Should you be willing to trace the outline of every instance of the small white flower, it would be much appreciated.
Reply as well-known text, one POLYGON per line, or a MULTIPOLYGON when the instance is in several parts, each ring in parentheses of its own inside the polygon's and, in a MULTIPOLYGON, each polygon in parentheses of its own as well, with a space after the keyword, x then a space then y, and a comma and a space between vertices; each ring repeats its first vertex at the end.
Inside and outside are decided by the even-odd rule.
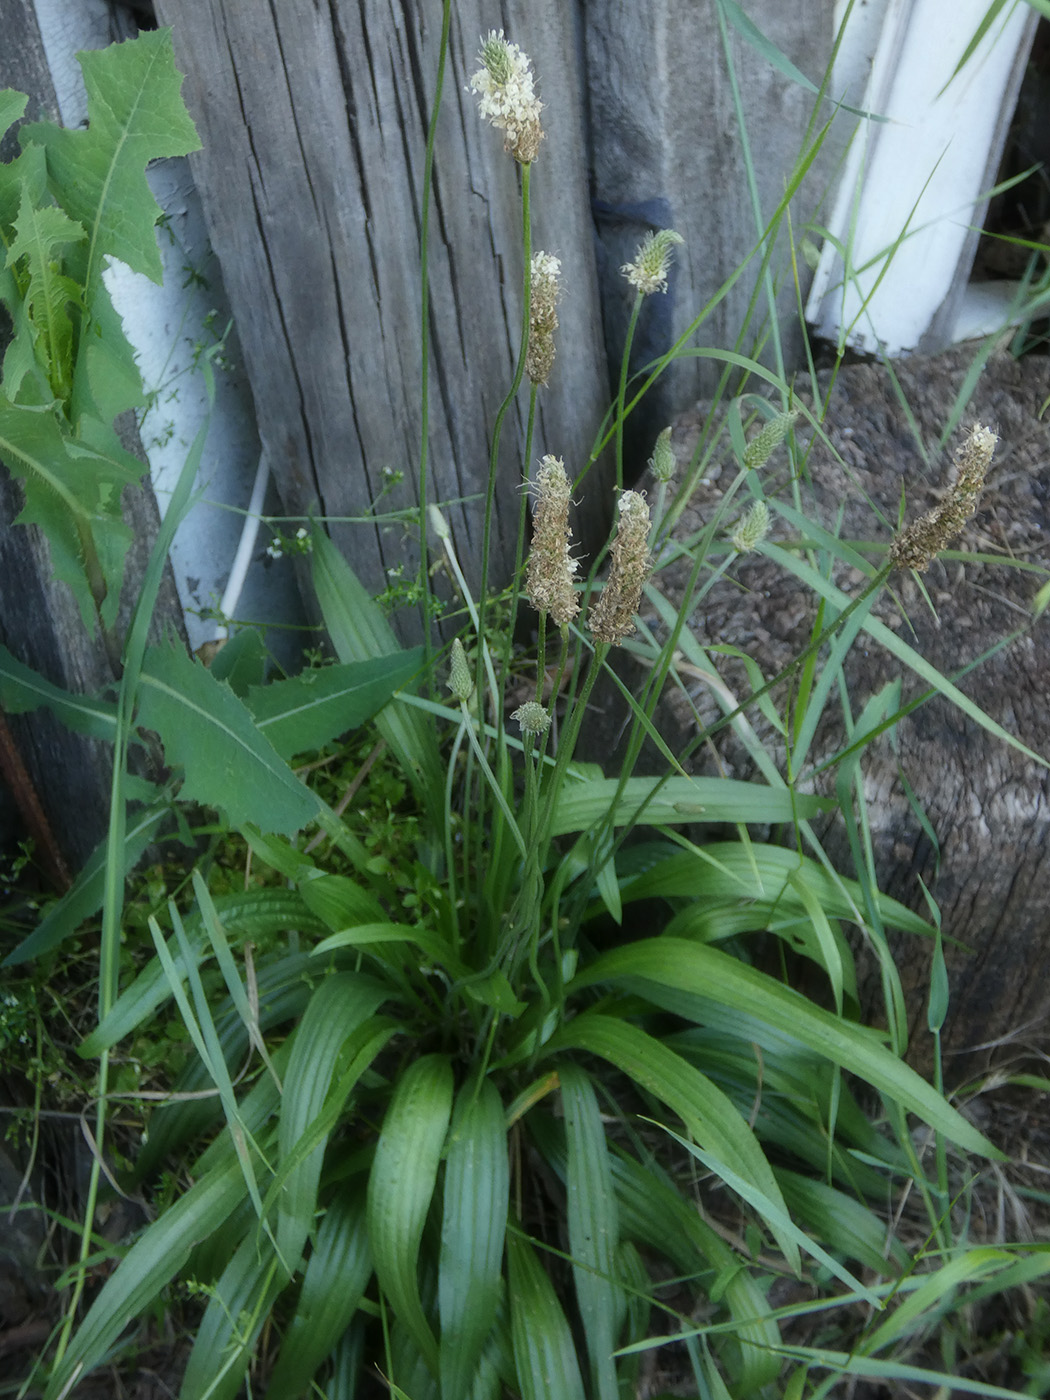
POLYGON ((274 537, 266 550, 266 554, 274 560, 281 558, 283 554, 283 543, 280 537, 274 537))

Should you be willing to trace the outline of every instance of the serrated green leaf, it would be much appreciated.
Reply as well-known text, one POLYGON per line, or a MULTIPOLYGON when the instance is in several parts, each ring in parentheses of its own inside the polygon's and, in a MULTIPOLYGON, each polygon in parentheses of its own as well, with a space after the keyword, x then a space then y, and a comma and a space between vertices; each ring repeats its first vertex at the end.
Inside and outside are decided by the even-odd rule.
POLYGON ((72 131, 45 123, 29 124, 20 130, 22 144, 35 143, 45 147, 52 184, 71 218, 81 223, 88 233, 86 287, 101 275, 103 257, 112 255, 159 284, 163 272, 154 230, 160 211, 145 176, 147 163, 154 158, 186 155, 201 145, 181 96, 182 77, 175 68, 170 29, 159 29, 107 48, 78 54, 87 92, 89 127, 72 131))
POLYGON ((441 1327, 439 1370, 443 1400, 455 1400, 468 1394, 486 1341, 494 1323, 498 1308, 509 1195, 509 1163, 504 1111, 497 1091, 490 1081, 484 1081, 477 1091, 469 1082, 460 1092, 449 1137, 443 1200, 442 1235, 439 1265, 438 1296, 441 1327))
POLYGON ((619 1223, 605 1132, 595 1092, 588 1076, 576 1064, 566 1063, 559 1066, 567 1149, 567 1220, 575 1286, 591 1366, 592 1388, 601 1400, 618 1400, 618 1377, 613 1354, 626 1310, 626 1301, 618 1280, 619 1223))
POLYGON ((289 759, 298 754, 317 749, 340 735, 365 723, 418 671, 423 653, 421 647, 389 656, 306 671, 293 679, 277 681, 265 686, 252 686, 246 700, 259 728, 282 757, 289 759))
POLYGON ((57 399, 64 400, 70 393, 72 385, 73 323, 68 310, 70 305, 83 309, 82 288, 61 270, 63 248, 86 239, 85 229, 56 205, 36 206, 27 188, 23 186, 18 214, 14 224, 15 236, 7 252, 7 266, 14 268, 20 264, 24 281, 23 300, 36 334, 38 355, 57 399))
POLYGON ((221 647, 212 660, 210 668, 216 679, 228 682, 235 693, 243 699, 247 697, 250 688, 262 684, 265 677, 268 653, 261 635, 254 627, 246 627, 238 631, 221 647))
POLYGON ((28 102, 27 95, 13 89, 0 89, 0 137, 6 134, 9 129, 22 117, 28 102))
POLYGON ((527 1240, 513 1229, 507 1236, 508 1275, 512 1338, 518 1386, 522 1400, 584 1400, 585 1394, 571 1331, 552 1284, 527 1240))
POLYGON ((113 702, 73 694, 53 684, 19 661, 0 644, 0 706, 7 714, 21 714, 46 705, 67 728, 91 737, 112 742, 116 731, 116 706, 113 702))
POLYGON ((169 763, 180 765, 185 773, 182 797, 221 809, 234 827, 252 823, 264 831, 291 834, 310 822, 318 812, 318 800, 296 777, 256 727, 249 711, 235 693, 176 645, 150 647, 144 662, 140 685, 139 723, 160 733, 169 763))
POLYGON ((451 1116, 453 1077, 448 1056, 434 1054, 412 1062, 397 1083, 386 1112, 368 1183, 368 1218, 377 1278, 397 1319, 407 1328, 433 1376, 439 1374, 439 1350, 421 1300, 417 1274, 419 1249, 426 1217, 433 1197, 439 1163, 451 1116))
POLYGON ((710 946, 665 936, 623 946, 599 956, 572 984, 574 988, 625 978, 653 982, 719 1001, 764 1020, 832 1062, 858 1075, 907 1111, 914 1112, 963 1149, 1000 1160, 1001 1155, 987 1139, 922 1078, 881 1043, 871 1032, 841 1019, 755 969, 710 946))
MULTIPOLYGON (((670 1108, 682 1120, 690 1134, 741 1179, 752 1184, 787 1215, 772 1169, 750 1127, 728 1097, 694 1066, 638 1026, 613 1016, 587 1011, 565 1024, 544 1047, 545 1055, 568 1049, 579 1049, 607 1060, 670 1108)), ((777 1225, 770 1227, 790 1267, 797 1270, 801 1263, 795 1239, 777 1225)), ((591 979, 580 977, 572 986, 578 986, 591 979)), ((654 947, 663 940, 651 940, 645 946, 654 947)))
POLYGON ((121 515, 121 494, 124 487, 137 481, 146 469, 145 463, 103 455, 77 443, 62 431, 51 410, 16 405, 0 393, 0 458, 11 473, 24 482, 26 502, 17 523, 38 523, 48 537, 54 574, 73 589, 86 627, 93 629, 96 594, 105 596, 115 613, 123 577, 123 560, 131 534, 121 515), (93 563, 99 575, 91 580, 87 574, 93 563))
POLYGON ((286 1331, 264 1400, 295 1400, 307 1393, 309 1382, 320 1365, 330 1354, 349 1325, 373 1270, 363 1191, 356 1186, 343 1190, 327 1207, 318 1228, 304 1276, 296 1310, 286 1331))

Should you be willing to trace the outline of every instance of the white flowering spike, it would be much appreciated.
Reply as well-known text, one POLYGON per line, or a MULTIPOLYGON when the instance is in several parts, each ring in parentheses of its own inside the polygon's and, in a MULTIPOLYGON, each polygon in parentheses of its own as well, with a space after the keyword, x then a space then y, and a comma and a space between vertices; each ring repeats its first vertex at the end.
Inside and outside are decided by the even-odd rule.
POLYGON ((481 67, 470 79, 470 87, 478 96, 480 115, 505 134, 504 149, 522 164, 529 164, 536 158, 543 135, 539 117, 544 105, 536 97, 530 60, 517 44, 508 43, 501 28, 482 39, 478 57, 481 67))
POLYGON ((556 256, 540 251, 531 256, 531 271, 530 327, 525 369, 531 382, 539 386, 547 384, 555 358, 554 333, 558 325, 556 306, 560 293, 559 281, 562 265, 556 256))
POLYGON ((557 626, 566 627, 580 611, 573 580, 579 564, 570 554, 571 531, 569 527, 570 485, 561 459, 548 455, 541 459, 536 479, 537 504, 533 519, 533 538, 527 571, 525 591, 533 607, 539 612, 549 614, 557 626))
POLYGON ((623 491, 618 499, 619 516, 616 536, 612 544, 610 573, 600 596, 590 613, 589 623, 594 640, 611 645, 617 644, 635 631, 634 616, 640 604, 642 589, 652 569, 648 548, 648 538, 651 524, 649 510, 642 495, 633 491, 623 491))
POLYGON ((643 295, 666 291, 673 247, 684 243, 683 237, 672 229, 648 233, 638 249, 634 261, 622 266, 621 271, 628 281, 643 295))

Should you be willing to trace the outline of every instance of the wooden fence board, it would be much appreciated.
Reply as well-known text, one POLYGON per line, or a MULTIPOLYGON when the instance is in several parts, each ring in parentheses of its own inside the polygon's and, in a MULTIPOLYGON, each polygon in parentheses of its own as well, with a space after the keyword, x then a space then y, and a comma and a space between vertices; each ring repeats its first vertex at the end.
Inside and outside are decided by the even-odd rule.
MULTIPOLYGON (((305 0, 264 7, 249 0, 159 0, 159 18, 173 25, 177 61, 188 76, 183 91, 204 143, 194 170, 245 350, 264 444, 288 512, 320 512, 334 521, 415 503, 421 427, 419 238, 424 142, 437 65, 441 8, 364 2, 317 6, 305 0), (405 473, 401 485, 384 493, 386 469, 405 473)), ((466 85, 476 65, 479 36, 492 22, 476 0, 455 5, 438 147, 431 226, 430 498, 469 497, 485 490, 492 419, 511 379, 520 318, 521 247, 517 168, 503 152, 501 136, 481 123, 466 85)), ((527 31, 514 36, 537 57, 550 129, 532 178, 537 243, 563 258, 565 280, 559 360, 541 405, 534 455, 553 450, 571 466, 586 459, 607 394, 596 290, 570 8, 542 0, 529 8, 527 31)), ((505 580, 512 560, 522 473, 524 393, 508 419, 501 456, 493 562, 496 575, 505 580)), ((370 586, 383 583, 383 570, 413 558, 412 532, 401 525, 334 525, 333 535, 370 586)), ((460 556, 472 585, 478 583, 483 511, 476 501, 449 511, 460 556)))

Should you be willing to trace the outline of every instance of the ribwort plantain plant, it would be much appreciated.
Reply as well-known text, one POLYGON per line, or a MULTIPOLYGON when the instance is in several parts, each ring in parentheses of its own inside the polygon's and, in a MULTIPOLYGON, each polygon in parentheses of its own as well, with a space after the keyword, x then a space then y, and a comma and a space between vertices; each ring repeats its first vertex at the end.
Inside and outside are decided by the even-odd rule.
MULTIPOLYGON (((586 473, 548 454, 535 470, 529 558, 525 500, 507 633, 496 632, 485 555, 480 596, 471 597, 441 510, 420 506, 419 532, 455 581, 466 624, 453 640, 402 651, 384 613, 319 526, 311 533, 310 576, 337 664, 265 685, 236 638, 207 670, 171 646, 150 649, 126 681, 120 705, 83 701, 80 712, 123 749, 137 728, 158 733, 180 784, 177 801, 217 808, 223 828, 273 877, 236 895, 213 895, 206 861, 192 872, 193 908, 170 901, 166 924, 150 919, 155 957, 118 995, 111 984, 80 1054, 105 1058, 163 1005, 175 1004, 196 1052, 171 1101, 154 1111, 132 1178, 138 1188, 175 1159, 188 1185, 134 1241, 81 1318, 73 1307, 46 1376, 45 1400, 71 1396, 177 1280, 207 1299, 179 1393, 187 1400, 307 1395, 351 1396, 365 1374, 410 1399, 616 1400, 635 1391, 644 1354, 670 1333, 688 1356, 698 1391, 715 1396, 820 1393, 808 1374, 875 1374, 941 1265, 910 1257, 872 1208, 896 1191, 914 1191, 935 1221, 928 1256, 945 1251, 953 1196, 969 1173, 965 1155, 998 1156, 981 1132, 904 1062, 899 1037, 860 1024, 851 925, 878 951, 887 985, 894 986, 885 929, 931 934, 925 920, 824 860, 810 822, 833 806, 761 756, 758 782, 692 777, 653 725, 656 702, 688 646, 686 616, 741 553, 772 550, 762 473, 799 418, 787 385, 735 351, 725 362, 774 384, 784 404, 747 443, 736 399, 737 478, 724 502, 749 494, 748 508, 685 547, 672 534, 682 505, 668 433, 654 444, 655 505, 623 483, 622 422, 648 384, 627 380, 628 343, 615 407, 596 450, 614 444, 618 490, 608 569, 585 575, 573 546, 572 509, 586 473), (296 776, 290 762, 366 725, 407 792, 396 861, 377 849, 349 801, 341 810, 296 776), (774 1284, 802 1278, 821 1308, 858 1309, 875 1319, 852 1354, 798 1346, 774 1284), (578 756, 599 685, 619 688, 631 713, 619 771, 609 774, 578 756), (759 964, 750 935, 770 935, 815 964, 826 996, 818 1003, 759 964), (535 621, 538 642, 525 700, 512 686, 513 619, 535 621), (664 616, 658 574, 669 556, 689 564, 688 608, 664 616), (626 643, 646 654, 649 680, 635 696, 618 670, 626 643), (907 1115, 925 1124, 939 1148, 932 1181, 907 1115), (666 761, 659 777, 636 771, 647 738, 666 761), (635 633, 641 609, 661 614, 666 640, 635 633), (749 824, 785 834, 784 844, 752 842, 749 824)), ((485 37, 472 87, 520 172, 525 279, 517 372, 494 428, 486 518, 490 520, 505 411, 527 376, 531 408, 522 461, 531 462, 536 401, 555 364, 557 258, 531 250, 529 171, 544 143, 532 65, 499 31, 485 37)), ((893 567, 921 569, 968 516, 995 438, 975 429, 950 501, 934 520, 909 528, 853 600, 838 595, 796 670, 830 649, 828 686, 893 567)), ((115 829, 104 861, 105 939, 119 938, 120 881, 131 858, 118 780, 115 829)), ((662 293, 677 232, 651 236, 623 271, 640 299, 662 293)), ((69 901, 17 951, 21 959, 59 943, 74 919, 69 901)), ((747 725, 746 708, 768 701, 781 675, 725 706, 722 724, 747 725)), ((3 682, 28 705, 32 681, 6 662, 3 682)), ((981 1260, 989 1288, 1010 1261, 981 1260)), ((104 1142, 106 1081, 102 1072, 97 1140, 104 1142)))

